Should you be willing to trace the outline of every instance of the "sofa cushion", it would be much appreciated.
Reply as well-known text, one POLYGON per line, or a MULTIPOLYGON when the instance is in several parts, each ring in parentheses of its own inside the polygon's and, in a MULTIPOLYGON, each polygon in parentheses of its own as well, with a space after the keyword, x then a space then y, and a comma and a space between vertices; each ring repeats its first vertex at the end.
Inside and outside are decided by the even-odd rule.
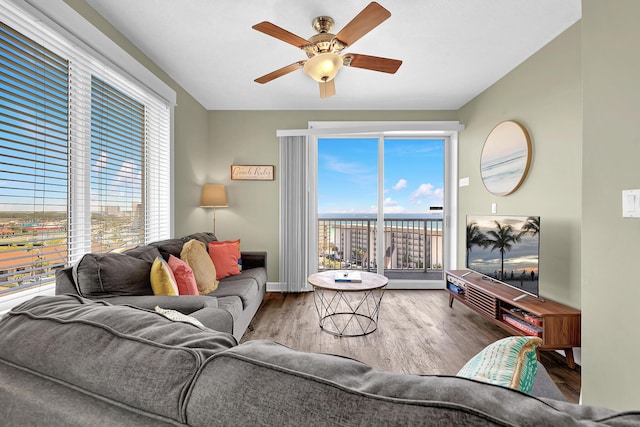
POLYGON ((63 295, 46 297, 36 297, 12 309, 0 322, 0 335, 2 339, 0 358, 42 376, 53 378, 62 383, 72 384, 76 390, 114 401, 129 407, 185 422, 184 402, 203 362, 214 354, 234 346, 237 342, 230 334, 202 329, 190 324, 172 321, 152 311, 126 306, 113 306, 103 302, 95 302, 76 296, 63 295))
POLYGON ((173 255, 179 258, 183 246, 186 240, 182 238, 176 238, 172 239, 168 239, 151 243, 150 242, 149 246, 156 247, 165 259, 168 261, 169 255, 173 255))
POLYGON ((525 336, 512 336, 497 341, 489 345, 467 362, 457 375, 462 377, 475 379, 481 381, 513 388, 527 393, 531 391, 538 364, 536 350, 543 342, 539 337, 525 336))
POLYGON ((179 295, 176 279, 169 265, 162 256, 158 256, 153 262, 150 275, 150 279, 153 292, 154 295, 175 296, 179 295))
POLYGON ((89 297, 102 297, 114 295, 128 296, 133 295, 153 295, 150 279, 150 274, 153 263, 123 254, 115 253, 98 254, 90 253, 84 255, 73 267, 73 278, 82 296, 89 297))
POLYGON ((184 244, 180 257, 184 261, 188 264, 193 271, 198 288, 199 293, 202 295, 208 294, 216 290, 219 282, 216 278, 216 271, 213 263, 206 250, 205 244, 198 240, 192 239, 184 244))
POLYGON ((267 279, 267 275, 265 267, 254 267, 256 268, 244 269, 242 270, 240 275, 230 276, 220 280, 220 286, 224 286, 237 280, 242 280, 251 279, 255 281, 258 286, 266 285, 267 279))
POLYGON ((158 256, 162 256, 160 252, 157 247, 148 245, 143 245, 145 246, 140 246, 121 252, 127 255, 150 262, 154 262, 154 261, 158 256))
POLYGON ((133 411, 125 405, 115 404, 110 400, 84 392, 66 384, 15 366, 0 359, 0 400, 2 404, 2 425, 9 427, 41 426, 46 427, 122 426, 131 427, 176 427, 176 421, 138 410, 133 411))
POLYGON ((186 242, 192 239, 195 239, 200 241, 206 245, 213 241, 217 241, 217 240, 216 236, 212 233, 208 232, 197 232, 199 233, 194 233, 183 238, 185 242, 186 242))
POLYGON ((216 355, 205 363, 191 393, 186 412, 191 425, 250 425, 259 419, 262 425, 405 425, 518 426, 531 425, 550 426, 591 424, 585 420, 618 421, 616 425, 625 425, 625 419, 631 424, 637 415, 626 418, 624 413, 617 414, 610 410, 539 399, 512 389, 453 376, 422 376, 381 372, 359 362, 342 357, 323 354, 298 352, 273 342, 256 340, 250 341, 216 355), (269 390, 269 396, 277 396, 277 405, 273 399, 265 398, 264 390, 269 390), (232 414, 227 411, 229 407, 235 408, 232 414))
POLYGON ((228 312, 233 318, 234 322, 239 319, 243 311, 243 303, 239 296, 224 296, 222 297, 217 297, 218 307, 228 312))
POLYGON ((199 295, 198 288, 193 271, 187 263, 170 254, 168 263, 176 279, 179 295, 199 295))
POLYGON ((246 278, 241 280, 235 280, 227 282, 221 281, 219 286, 215 291, 208 294, 210 296, 214 296, 219 298, 229 296, 237 296, 242 300, 243 308, 246 308, 252 301, 256 299, 259 292, 259 287, 255 280, 251 278, 246 278))

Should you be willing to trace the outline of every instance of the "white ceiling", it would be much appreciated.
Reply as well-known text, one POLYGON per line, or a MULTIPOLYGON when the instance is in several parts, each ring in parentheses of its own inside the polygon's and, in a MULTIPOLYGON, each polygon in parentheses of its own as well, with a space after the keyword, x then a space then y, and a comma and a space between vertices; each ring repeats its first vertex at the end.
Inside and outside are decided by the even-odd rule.
POLYGON ((317 16, 327 15, 335 19, 335 34, 370 2, 365 0, 150 0, 86 0, 101 14, 207 109, 216 110, 437 110, 458 109, 494 83, 581 18, 581 0, 378 0, 393 15, 344 51, 404 60, 396 75, 349 67, 341 69, 335 81, 337 95, 320 100, 318 84, 299 70, 263 85, 255 83, 253 79, 307 57, 304 52, 286 43, 252 29, 252 24, 269 21, 305 39, 315 34, 310 22, 317 16))

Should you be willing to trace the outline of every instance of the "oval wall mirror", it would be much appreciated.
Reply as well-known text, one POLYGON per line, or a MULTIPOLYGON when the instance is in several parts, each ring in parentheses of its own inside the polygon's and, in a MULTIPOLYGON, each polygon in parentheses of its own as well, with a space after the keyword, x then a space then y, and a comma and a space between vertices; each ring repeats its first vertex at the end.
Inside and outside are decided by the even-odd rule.
POLYGON ((509 120, 497 124, 486 138, 482 151, 480 165, 482 181, 487 190, 493 194, 503 196, 510 194, 517 190, 524 180, 528 172, 531 159, 531 142, 527 130, 518 122, 509 120))

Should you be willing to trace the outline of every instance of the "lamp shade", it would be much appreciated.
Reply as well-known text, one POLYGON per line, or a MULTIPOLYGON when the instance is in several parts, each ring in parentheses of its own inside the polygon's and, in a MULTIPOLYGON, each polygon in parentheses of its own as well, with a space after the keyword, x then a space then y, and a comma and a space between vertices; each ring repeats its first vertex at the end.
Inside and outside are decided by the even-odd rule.
POLYGON ((228 207, 228 203, 226 191, 225 186, 221 184, 205 184, 203 187, 201 196, 200 207, 228 207))
POLYGON ((331 53, 330 52, 317 54, 308 60, 303 67, 303 71, 317 82, 325 82, 333 79, 343 64, 343 60, 341 56, 335 53, 331 53))

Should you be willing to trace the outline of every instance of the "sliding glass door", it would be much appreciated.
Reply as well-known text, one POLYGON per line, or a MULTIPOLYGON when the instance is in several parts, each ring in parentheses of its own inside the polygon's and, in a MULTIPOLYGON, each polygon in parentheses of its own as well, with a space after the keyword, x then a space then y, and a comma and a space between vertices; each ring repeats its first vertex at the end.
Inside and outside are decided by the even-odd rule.
POLYGON ((444 139, 384 138, 384 183, 382 204, 384 213, 384 274, 391 279, 420 280, 441 280, 443 272, 443 220, 444 198, 444 139))
POLYGON ((337 269, 355 269, 378 272, 396 281, 413 281, 442 280, 444 261, 443 232, 445 139, 375 137, 377 138, 328 137, 317 139, 318 270, 337 269))

